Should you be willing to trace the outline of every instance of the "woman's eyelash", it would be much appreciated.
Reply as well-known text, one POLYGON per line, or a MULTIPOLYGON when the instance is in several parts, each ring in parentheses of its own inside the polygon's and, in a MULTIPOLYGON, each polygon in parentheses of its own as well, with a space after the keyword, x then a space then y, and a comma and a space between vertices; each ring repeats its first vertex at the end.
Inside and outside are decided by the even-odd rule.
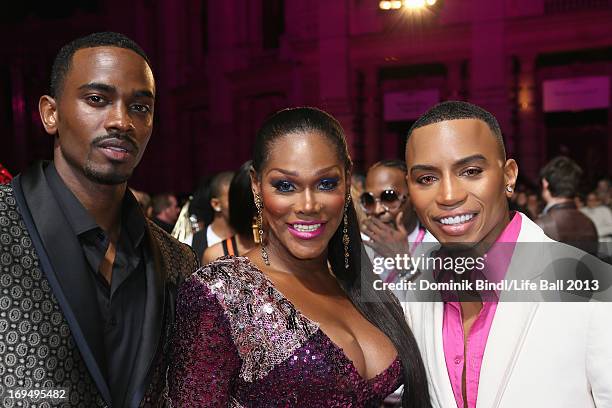
POLYGON ((322 179, 319 184, 319 188, 323 190, 331 190, 335 189, 338 185, 339 179, 337 178, 325 178, 327 179, 322 179))
MULTIPOLYGON (((317 186, 318 189, 324 191, 331 191, 336 189, 339 183, 339 178, 328 178, 320 180, 317 186)), ((282 192, 291 192, 296 190, 295 186, 292 182, 285 180, 278 180, 280 181, 273 182, 272 185, 277 191, 282 192)))
POLYGON ((281 192, 289 192, 294 190, 294 187, 292 183, 286 180, 279 180, 281 181, 277 181, 272 184, 274 188, 281 192))

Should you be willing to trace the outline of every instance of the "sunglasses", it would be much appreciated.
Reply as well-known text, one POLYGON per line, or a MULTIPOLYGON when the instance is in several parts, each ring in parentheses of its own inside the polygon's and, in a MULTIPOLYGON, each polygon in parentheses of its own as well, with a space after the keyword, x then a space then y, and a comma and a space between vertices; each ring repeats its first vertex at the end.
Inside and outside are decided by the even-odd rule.
POLYGON ((377 202, 380 202, 383 207, 386 211, 390 211, 395 210, 403 203, 406 197, 402 195, 391 189, 389 190, 385 190, 381 192, 379 197, 375 197, 371 192, 365 192, 361 195, 360 200, 361 205, 365 212, 369 213, 373 213, 375 211, 377 202))

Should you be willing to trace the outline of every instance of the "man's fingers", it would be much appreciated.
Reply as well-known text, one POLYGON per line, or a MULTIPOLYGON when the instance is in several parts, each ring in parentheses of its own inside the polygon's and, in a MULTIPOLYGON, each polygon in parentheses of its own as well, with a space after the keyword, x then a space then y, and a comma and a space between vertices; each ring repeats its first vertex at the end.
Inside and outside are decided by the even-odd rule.
POLYGON ((382 233, 383 231, 375 222, 379 220, 373 219, 369 219, 363 222, 366 230, 367 235, 375 234, 377 235, 382 233))
POLYGON ((404 235, 408 235, 408 232, 405 227, 403 220, 404 212, 402 211, 398 213, 396 217, 396 225, 399 232, 404 235))

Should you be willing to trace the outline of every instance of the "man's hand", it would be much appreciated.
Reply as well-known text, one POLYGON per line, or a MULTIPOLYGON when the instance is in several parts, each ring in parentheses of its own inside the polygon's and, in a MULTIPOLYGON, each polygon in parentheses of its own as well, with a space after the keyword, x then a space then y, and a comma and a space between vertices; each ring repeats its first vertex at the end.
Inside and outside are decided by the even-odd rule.
POLYGON ((403 223, 403 212, 400 212, 396 218, 395 226, 384 223, 375 217, 368 218, 363 222, 362 227, 363 233, 369 237, 371 241, 364 241, 364 244, 374 249, 378 255, 385 257, 394 257, 398 254, 409 254, 409 248, 407 239, 408 233, 403 223))

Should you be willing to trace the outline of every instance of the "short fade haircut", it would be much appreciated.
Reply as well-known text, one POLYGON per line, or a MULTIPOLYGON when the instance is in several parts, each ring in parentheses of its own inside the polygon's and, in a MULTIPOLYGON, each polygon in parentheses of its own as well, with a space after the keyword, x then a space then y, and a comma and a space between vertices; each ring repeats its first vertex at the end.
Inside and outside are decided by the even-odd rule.
POLYGON ((140 46, 126 36, 122 34, 114 32, 97 32, 77 39, 63 46, 56 56, 52 66, 49 95, 54 98, 59 98, 62 90, 65 78, 71 67, 74 54, 81 49, 109 46, 132 50, 144 59, 152 71, 150 60, 140 46))
POLYGON ((577 194, 582 177, 583 171, 577 163, 571 159, 565 156, 557 156, 550 161, 540 170, 540 178, 545 179, 548 183, 548 189, 553 197, 574 198, 577 194))
POLYGON ((167 193, 160 194, 154 195, 151 201, 152 211, 153 209, 153 215, 156 216, 163 212, 166 208, 170 207, 171 203, 170 198, 175 196, 173 194, 167 193))
POLYGON ((407 174, 407 166, 405 161, 397 159, 385 159, 375 163, 368 169, 367 173, 374 169, 378 167, 383 167, 396 169, 401 171, 402 173, 407 174))
POLYGON ((491 113, 473 104, 463 101, 445 101, 434 106, 421 116, 411 127, 408 133, 408 138, 412 135, 413 131, 419 128, 445 121, 464 119, 476 119, 485 122, 497 140, 503 160, 507 158, 501 129, 497 120, 491 113))

